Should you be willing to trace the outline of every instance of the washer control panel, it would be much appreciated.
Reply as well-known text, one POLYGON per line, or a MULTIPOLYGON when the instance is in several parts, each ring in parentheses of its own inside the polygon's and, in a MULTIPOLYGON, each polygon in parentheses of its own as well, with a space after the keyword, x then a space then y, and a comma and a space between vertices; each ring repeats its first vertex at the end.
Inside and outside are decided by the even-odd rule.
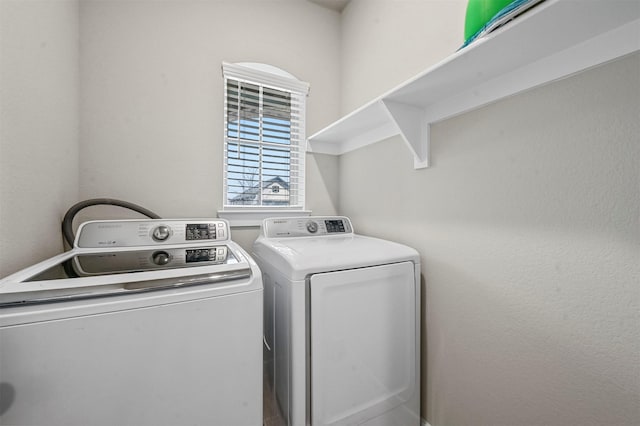
POLYGON ((180 244, 190 243, 227 241, 230 239, 228 222, 223 219, 165 219, 143 219, 141 220, 124 220, 92 221, 84 223, 79 227, 74 246, 81 248, 132 247, 180 244))
POLYGON ((88 253, 79 255, 73 258, 73 270, 79 276, 102 275, 129 272, 140 272, 153 270, 182 268, 199 265, 236 264, 238 260, 226 245, 218 245, 214 246, 205 246, 182 248, 164 248, 141 250, 134 250, 116 251, 105 253, 88 253))
POLYGON ((265 219, 263 223, 262 230, 263 235, 269 238, 278 238, 297 237, 320 236, 343 235, 353 234, 353 229, 350 221, 347 217, 339 216, 329 216, 325 217, 309 217, 287 218, 275 218, 265 219))

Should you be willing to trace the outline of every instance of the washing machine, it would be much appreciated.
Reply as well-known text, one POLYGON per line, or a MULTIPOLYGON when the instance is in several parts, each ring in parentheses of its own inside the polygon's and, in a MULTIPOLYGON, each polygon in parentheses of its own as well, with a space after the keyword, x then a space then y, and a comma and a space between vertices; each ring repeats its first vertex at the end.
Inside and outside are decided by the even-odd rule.
POLYGON ((73 249, 0 280, 0 425, 209 425, 262 426, 262 395, 263 289, 260 271, 249 255, 230 239, 229 224, 223 220, 194 219, 89 221, 80 226, 73 249))
POLYGON ((355 234, 350 220, 346 217, 311 217, 307 218, 274 218, 263 221, 260 235, 253 245, 252 254, 262 271, 265 290, 264 335, 266 375, 275 395, 275 399, 287 424, 293 426, 318 425, 416 426, 420 425, 420 344, 420 265, 418 253, 412 248, 393 242, 355 234))

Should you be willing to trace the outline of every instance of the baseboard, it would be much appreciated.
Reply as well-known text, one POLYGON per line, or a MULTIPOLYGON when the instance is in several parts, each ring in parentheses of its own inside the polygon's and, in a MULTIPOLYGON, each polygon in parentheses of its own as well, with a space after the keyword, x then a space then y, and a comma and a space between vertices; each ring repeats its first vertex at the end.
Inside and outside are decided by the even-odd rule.
POLYGON ((421 426, 431 426, 426 420, 421 418, 421 426))

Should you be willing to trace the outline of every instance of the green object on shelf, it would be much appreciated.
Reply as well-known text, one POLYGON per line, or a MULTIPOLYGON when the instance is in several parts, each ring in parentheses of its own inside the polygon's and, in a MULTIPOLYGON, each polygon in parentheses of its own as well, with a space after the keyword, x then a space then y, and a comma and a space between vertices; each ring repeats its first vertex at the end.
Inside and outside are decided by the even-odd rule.
POLYGON ((464 33, 465 41, 469 39, 482 29, 484 25, 488 22, 500 11, 514 0, 468 0, 465 22, 465 29, 464 33))

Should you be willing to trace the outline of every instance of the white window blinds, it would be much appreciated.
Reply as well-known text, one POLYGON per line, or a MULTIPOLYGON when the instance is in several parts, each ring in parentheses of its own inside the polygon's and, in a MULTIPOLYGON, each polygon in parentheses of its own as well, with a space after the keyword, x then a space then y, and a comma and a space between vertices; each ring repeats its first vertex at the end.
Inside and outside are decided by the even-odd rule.
POLYGON ((263 65, 257 70, 256 65, 228 64, 224 63, 223 70, 225 84, 224 203, 224 208, 279 208, 300 210, 304 208, 305 105, 308 84, 300 81, 275 68, 263 65))

